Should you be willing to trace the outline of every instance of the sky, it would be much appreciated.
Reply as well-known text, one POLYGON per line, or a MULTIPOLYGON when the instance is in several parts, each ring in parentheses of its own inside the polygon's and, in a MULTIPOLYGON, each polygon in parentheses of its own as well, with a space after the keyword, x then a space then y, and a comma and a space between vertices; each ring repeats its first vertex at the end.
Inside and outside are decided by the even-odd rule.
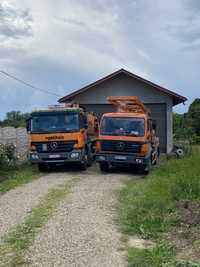
MULTIPOLYGON (((64 0, 0 0, 0 69, 28 82, 35 86, 54 93, 61 97, 121 68, 125 69, 189 98, 186 105, 181 104, 175 107, 175 112, 186 112, 190 103, 196 98, 200 96, 200 80, 199 76, 200 58, 200 0, 178 0, 174 1, 156 0, 64 0)), ((0 119, 4 118, 7 111, 18 110, 24 112, 30 111, 37 107, 41 107, 56 103, 58 97, 32 89, 0 73, 0 119)))

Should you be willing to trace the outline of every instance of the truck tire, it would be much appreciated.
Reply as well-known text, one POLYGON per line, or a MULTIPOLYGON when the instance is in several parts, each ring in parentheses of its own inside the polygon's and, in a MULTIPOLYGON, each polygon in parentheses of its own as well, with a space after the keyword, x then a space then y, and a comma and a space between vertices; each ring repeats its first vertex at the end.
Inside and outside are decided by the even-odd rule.
POLYGON ((100 164, 99 162, 100 171, 103 172, 108 172, 109 170, 109 164, 106 162, 101 162, 100 164))
POLYGON ((143 172, 145 175, 148 175, 151 169, 152 163, 151 165, 151 161, 150 159, 146 165, 144 165, 143 172))
POLYGON ((139 174, 144 175, 148 175, 150 170, 148 170, 150 169, 145 166, 147 165, 142 165, 144 166, 140 166, 138 170, 139 172, 139 174))
POLYGON ((46 172, 48 169, 48 165, 47 165, 43 163, 39 163, 38 166, 39 171, 42 172, 46 172))
POLYGON ((93 160, 93 155, 91 145, 88 145, 87 152, 87 165, 89 168, 92 164, 93 160))
POLYGON ((148 163, 144 165, 139 166, 139 173, 144 175, 148 175, 151 169, 152 164, 151 163, 151 159, 149 159, 148 163))
POLYGON ((143 173, 144 175, 148 175, 150 171, 150 168, 147 166, 146 165, 143 169, 143 173))
POLYGON ((88 163, 88 155, 87 157, 86 152, 85 150, 82 162, 80 164, 80 169, 84 171, 87 169, 88 163))
POLYGON ((80 168, 83 172, 84 171, 87 169, 87 162, 83 162, 81 163, 80 164, 80 168))

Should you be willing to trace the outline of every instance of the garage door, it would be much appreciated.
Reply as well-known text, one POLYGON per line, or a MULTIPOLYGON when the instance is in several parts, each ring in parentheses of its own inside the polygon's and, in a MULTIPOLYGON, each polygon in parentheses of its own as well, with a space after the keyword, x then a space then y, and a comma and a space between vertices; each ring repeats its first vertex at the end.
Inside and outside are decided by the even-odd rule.
MULTIPOLYGON (((166 104, 162 103, 158 104, 145 104, 151 111, 152 115, 152 119, 156 121, 157 125, 157 134, 160 140, 160 142, 161 152, 165 153, 166 151, 167 138, 166 135, 166 104)), ((93 111, 99 118, 101 117, 103 113, 109 112, 113 112, 114 110, 115 109, 111 106, 113 105, 105 104, 88 104, 83 106, 88 110, 86 111, 93 111)))

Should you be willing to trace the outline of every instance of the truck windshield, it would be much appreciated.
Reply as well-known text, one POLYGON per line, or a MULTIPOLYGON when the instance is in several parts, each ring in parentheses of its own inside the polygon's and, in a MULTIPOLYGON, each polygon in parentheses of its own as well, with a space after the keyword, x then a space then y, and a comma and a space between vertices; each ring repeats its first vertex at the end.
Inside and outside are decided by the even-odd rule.
POLYGON ((122 136, 122 135, 127 136, 144 136, 144 119, 140 118, 112 117, 104 117, 101 124, 101 128, 100 131, 101 135, 105 135, 122 136))
POLYGON ((51 115, 47 114, 37 115, 33 115, 31 121, 31 132, 36 133, 46 133, 71 132, 78 131, 79 129, 79 114, 75 113, 67 114, 55 114, 51 115))

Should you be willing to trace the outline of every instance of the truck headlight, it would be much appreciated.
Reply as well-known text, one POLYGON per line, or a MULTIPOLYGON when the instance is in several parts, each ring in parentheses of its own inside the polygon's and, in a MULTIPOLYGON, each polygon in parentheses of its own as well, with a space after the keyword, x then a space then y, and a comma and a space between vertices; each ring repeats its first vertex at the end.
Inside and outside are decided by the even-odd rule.
POLYGON ((75 159, 79 158, 79 154, 81 153, 78 152, 72 152, 70 156, 72 158, 70 159, 75 159))
POLYGON ((143 159, 139 159, 137 158, 135 159, 136 163, 141 164, 143 163, 143 159))
POLYGON ((31 158, 34 160, 40 159, 38 158, 40 157, 36 154, 31 154, 31 158))

